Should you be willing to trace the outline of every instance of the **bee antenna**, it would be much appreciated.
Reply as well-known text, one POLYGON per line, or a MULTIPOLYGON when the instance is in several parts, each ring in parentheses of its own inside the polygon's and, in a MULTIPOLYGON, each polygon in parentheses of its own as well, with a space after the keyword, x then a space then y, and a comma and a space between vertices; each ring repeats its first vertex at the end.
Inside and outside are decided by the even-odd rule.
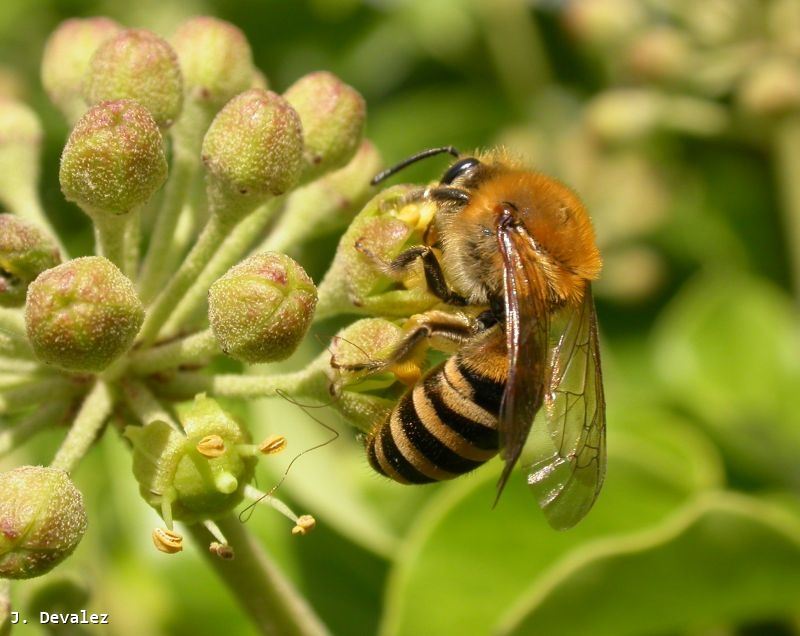
POLYGON ((271 489, 256 500, 252 502, 244 509, 239 513, 239 520, 243 523, 247 522, 251 516, 256 506, 264 499, 272 496, 284 482, 287 477, 290 470, 294 464, 299 458, 308 453, 324 447, 336 441, 340 436, 339 432, 332 427, 310 413, 308 409, 315 408, 320 408, 329 405, 305 405, 295 400, 289 396, 282 390, 279 389, 275 391, 277 395, 302 409, 306 415, 332 434, 330 438, 325 441, 304 450, 295 455, 289 463, 280 479, 271 489))
POLYGON ((460 156, 460 152, 453 146, 444 146, 442 147, 428 149, 415 154, 388 168, 380 172, 371 179, 370 184, 375 185, 387 179, 408 166, 421 160, 441 154, 447 153, 457 158, 460 156))

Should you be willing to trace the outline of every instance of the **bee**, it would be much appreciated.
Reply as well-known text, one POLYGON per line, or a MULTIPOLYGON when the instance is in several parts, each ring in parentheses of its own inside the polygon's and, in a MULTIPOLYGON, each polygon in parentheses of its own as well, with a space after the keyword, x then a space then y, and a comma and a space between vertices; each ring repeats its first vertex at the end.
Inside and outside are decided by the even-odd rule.
POLYGON ((496 488, 498 499, 529 438, 536 438, 531 459, 526 462, 527 478, 549 523, 560 530, 573 526, 590 510, 601 488, 606 466, 605 411, 596 315, 590 282, 599 277, 602 264, 588 213, 576 194, 557 180, 526 168, 500 150, 465 157, 451 146, 423 151, 374 176, 375 185, 416 161, 446 152, 456 157, 437 184, 412 190, 405 202, 430 202, 436 210, 420 244, 404 251, 390 262, 380 261, 361 243, 355 246, 386 274, 400 280, 420 261, 428 288, 444 305, 415 317, 393 352, 386 359, 348 367, 377 371, 401 364, 423 341, 440 340, 452 342, 456 352, 409 387, 384 420, 377 422, 365 441, 368 461, 376 471, 400 483, 419 484, 451 479, 476 468, 499 453, 505 464, 496 488))

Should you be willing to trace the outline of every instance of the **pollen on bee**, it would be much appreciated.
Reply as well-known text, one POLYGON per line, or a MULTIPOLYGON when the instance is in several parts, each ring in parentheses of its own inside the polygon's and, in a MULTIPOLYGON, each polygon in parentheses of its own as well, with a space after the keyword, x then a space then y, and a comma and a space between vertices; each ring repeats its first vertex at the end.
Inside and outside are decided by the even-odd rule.
POLYGON ((394 374, 398 381, 407 386, 412 386, 418 382, 422 375, 422 370, 419 364, 414 360, 407 360, 393 364, 389 368, 390 372, 394 374))

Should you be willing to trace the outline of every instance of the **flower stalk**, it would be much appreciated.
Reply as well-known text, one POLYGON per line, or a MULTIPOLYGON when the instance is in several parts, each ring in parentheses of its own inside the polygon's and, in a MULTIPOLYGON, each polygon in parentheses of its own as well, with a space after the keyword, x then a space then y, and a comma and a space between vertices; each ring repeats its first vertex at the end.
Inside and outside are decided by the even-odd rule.
POLYGON ((188 532, 212 567, 231 589, 242 606, 248 613, 262 634, 269 636, 321 636, 330 633, 302 596, 283 575, 260 544, 256 543, 237 519, 228 516, 215 521, 225 538, 236 548, 236 558, 232 560, 219 559, 205 548, 209 543, 209 533, 202 524, 193 524, 188 527, 188 532))
POLYGON ((110 388, 102 381, 97 381, 86 397, 67 435, 51 463, 51 467, 70 473, 85 455, 100 432, 111 412, 113 405, 113 400, 110 388))

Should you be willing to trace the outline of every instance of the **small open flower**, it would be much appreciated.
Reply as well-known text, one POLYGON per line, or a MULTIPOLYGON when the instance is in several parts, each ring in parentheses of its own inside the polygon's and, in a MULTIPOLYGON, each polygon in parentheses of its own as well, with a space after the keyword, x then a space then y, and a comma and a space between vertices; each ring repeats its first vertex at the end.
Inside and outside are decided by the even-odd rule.
POLYGON ((101 371, 129 348, 143 321, 144 310, 132 283, 118 268, 105 258, 93 256, 74 259, 44 272, 29 286, 25 311, 27 335, 37 356, 43 361, 71 371, 101 371))
POLYGON ((161 512, 169 528, 174 520, 192 523, 219 516, 233 509, 242 499, 245 487, 252 478, 256 459, 249 449, 243 452, 238 446, 249 444, 249 434, 219 406, 216 401, 201 394, 180 415, 185 434, 176 430, 163 421, 156 420, 143 427, 128 427, 125 434, 134 444, 134 474, 140 485, 140 491, 144 499, 161 512), (205 444, 224 449, 221 453, 204 454, 199 447, 205 444))
POLYGON ((71 554, 80 541, 87 527, 87 519, 82 496, 65 472, 47 467, 24 466, 0 474, 0 578, 29 578, 45 574, 71 554))
POLYGON ((254 255, 237 265, 212 285, 209 291, 209 317, 213 331, 221 348, 227 355, 246 362, 267 362, 285 359, 295 351, 310 325, 316 303, 316 287, 301 266, 288 256, 274 253, 263 253, 254 255))
POLYGON ((59 264, 61 255, 53 240, 36 226, 10 214, 0 214, 0 306, 7 307, 21 306, 24 302, 28 286, 40 273, 59 264))

